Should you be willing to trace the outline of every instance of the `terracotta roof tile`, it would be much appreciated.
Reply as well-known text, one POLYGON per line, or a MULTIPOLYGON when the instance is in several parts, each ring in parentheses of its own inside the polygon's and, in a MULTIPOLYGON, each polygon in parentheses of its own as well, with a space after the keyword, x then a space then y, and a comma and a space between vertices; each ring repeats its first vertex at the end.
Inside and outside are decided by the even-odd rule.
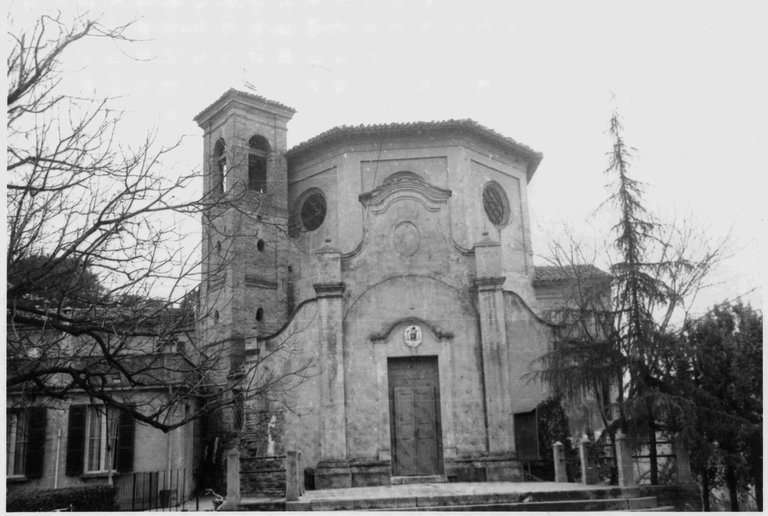
POLYGON ((541 161, 543 155, 531 148, 482 125, 471 119, 451 119, 442 121, 421 121, 402 123, 366 124, 354 126, 337 126, 305 141, 295 146, 288 151, 288 155, 294 155, 321 144, 328 143, 337 138, 355 135, 373 135, 385 133, 417 133, 439 129, 461 129, 495 141, 500 144, 508 146, 527 157, 536 165, 541 161))
POLYGON ((216 104, 223 101, 228 96, 243 96, 251 99, 260 102, 282 109, 288 110, 295 114, 295 109, 281 103, 253 93, 245 92, 238 90, 234 88, 230 88, 215 101, 210 104, 194 117, 195 121, 204 114, 216 104))
POLYGON ((579 264, 575 265, 555 266, 534 266, 534 283, 558 282, 574 278, 578 276, 583 278, 608 279, 611 275, 591 264, 579 264))

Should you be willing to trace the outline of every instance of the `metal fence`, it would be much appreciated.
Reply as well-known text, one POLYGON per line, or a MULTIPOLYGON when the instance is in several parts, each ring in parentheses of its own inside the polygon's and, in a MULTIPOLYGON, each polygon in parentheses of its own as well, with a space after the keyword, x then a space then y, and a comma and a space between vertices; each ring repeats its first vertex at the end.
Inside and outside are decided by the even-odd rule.
MULTIPOLYGON (((662 485, 677 482, 677 459, 672 441, 664 440, 659 440, 655 443, 656 453, 657 471, 658 479, 657 483, 662 485)), ((633 455, 633 460, 635 468, 635 475, 639 484, 651 484, 651 443, 642 443, 633 455)))
POLYGON ((615 448, 613 443, 592 443, 588 448, 588 464, 587 473, 591 478, 588 479, 588 483, 594 483, 610 485, 618 485, 618 468, 615 448))
POLYGON ((146 511, 150 510, 167 511, 176 511, 183 510, 183 504, 186 500, 187 486, 185 469, 170 470, 149 472, 136 472, 119 476, 115 481, 118 493, 118 503, 121 511, 146 511))
MULTIPOLYGON (((587 470, 590 477, 587 482, 610 485, 618 485, 618 468, 616 452, 613 443, 591 443, 588 447, 588 465, 587 470)), ((676 482, 676 468, 677 460, 671 440, 660 440, 655 443, 658 469, 658 484, 664 484, 676 482)), ((632 457, 636 481, 640 484, 650 484, 651 456, 651 444, 646 442, 638 445, 633 452, 632 457)))

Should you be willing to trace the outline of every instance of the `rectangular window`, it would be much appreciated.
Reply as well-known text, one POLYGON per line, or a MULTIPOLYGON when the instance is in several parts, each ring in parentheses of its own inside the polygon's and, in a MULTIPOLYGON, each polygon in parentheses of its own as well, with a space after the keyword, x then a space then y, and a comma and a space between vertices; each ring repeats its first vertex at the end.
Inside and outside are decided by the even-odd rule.
POLYGON ((28 420, 26 412, 11 412, 7 414, 7 476, 21 476, 25 475, 25 471, 28 440, 28 420))
POLYGON ((116 470, 117 461, 118 411, 113 408, 96 407, 88 406, 86 412, 86 419, 85 452, 84 463, 86 472, 104 472, 110 470, 116 470))

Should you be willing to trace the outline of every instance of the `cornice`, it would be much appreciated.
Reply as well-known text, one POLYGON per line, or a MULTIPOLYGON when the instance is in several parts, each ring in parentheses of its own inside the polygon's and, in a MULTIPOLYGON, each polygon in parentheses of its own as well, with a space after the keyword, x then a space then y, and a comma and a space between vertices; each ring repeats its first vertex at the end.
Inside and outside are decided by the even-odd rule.
POLYGON ((476 278, 474 282, 479 291, 488 291, 501 290, 506 278, 502 276, 503 277, 488 277, 476 278))
POLYGON ((401 325, 408 325, 415 324, 425 326, 438 340, 443 341, 451 340, 455 337, 453 333, 442 330, 435 325, 428 322, 422 319, 410 317, 410 318, 401 319, 390 324, 377 333, 373 333, 369 335, 369 339, 373 342, 379 342, 386 341, 395 328, 401 325))
POLYGON ((335 282, 331 283, 317 283, 313 284, 314 289, 318 298, 333 298, 342 297, 345 289, 345 284, 342 282, 335 282))

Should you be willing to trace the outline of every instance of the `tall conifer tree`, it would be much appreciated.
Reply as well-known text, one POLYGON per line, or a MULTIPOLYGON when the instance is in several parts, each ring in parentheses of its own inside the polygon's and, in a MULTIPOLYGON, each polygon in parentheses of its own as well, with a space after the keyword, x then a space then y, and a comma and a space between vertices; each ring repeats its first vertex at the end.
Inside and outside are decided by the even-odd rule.
POLYGON ((686 225, 660 224, 645 206, 643 184, 629 175, 633 149, 626 144, 619 116, 613 112, 607 131, 612 141, 605 172, 610 178, 611 195, 600 206, 616 220, 601 252, 608 256, 610 273, 604 273, 592 266, 583 246, 572 239, 565 245, 554 243, 551 248, 553 262, 563 269, 563 276, 570 279, 563 286, 563 306, 549 315, 562 326, 555 346, 536 361, 528 378, 548 384, 555 394, 575 402, 587 403, 597 408, 604 424, 605 434, 613 440, 616 431, 621 430, 634 444, 648 443, 651 464, 650 473, 652 483, 659 483, 659 473, 656 454, 656 436, 658 432, 675 433, 694 418, 695 409, 688 399, 664 388, 664 379, 669 375, 676 339, 669 326, 682 314, 682 322, 686 320, 688 304, 702 286, 705 277, 720 257, 725 242, 715 246, 686 225))
POLYGON ((645 398, 643 403, 637 406, 644 414, 647 424, 651 469, 651 484, 658 484, 658 467, 656 455, 656 428, 647 364, 650 359, 654 325, 653 315, 649 309, 655 301, 664 301, 664 294, 653 272, 660 265, 647 262, 645 253, 649 240, 656 238, 657 226, 643 204, 643 188, 641 183, 629 176, 629 168, 632 150, 624 141, 622 125, 618 113, 614 112, 610 120, 609 133, 613 141, 613 147, 609 155, 609 165, 606 171, 614 180, 614 192, 607 201, 618 210, 618 220, 612 229, 615 235, 613 242, 619 261, 613 265, 616 328, 622 353, 627 359, 629 390, 619 389, 622 430, 627 431, 626 413, 623 409, 625 395, 632 399, 645 398))

